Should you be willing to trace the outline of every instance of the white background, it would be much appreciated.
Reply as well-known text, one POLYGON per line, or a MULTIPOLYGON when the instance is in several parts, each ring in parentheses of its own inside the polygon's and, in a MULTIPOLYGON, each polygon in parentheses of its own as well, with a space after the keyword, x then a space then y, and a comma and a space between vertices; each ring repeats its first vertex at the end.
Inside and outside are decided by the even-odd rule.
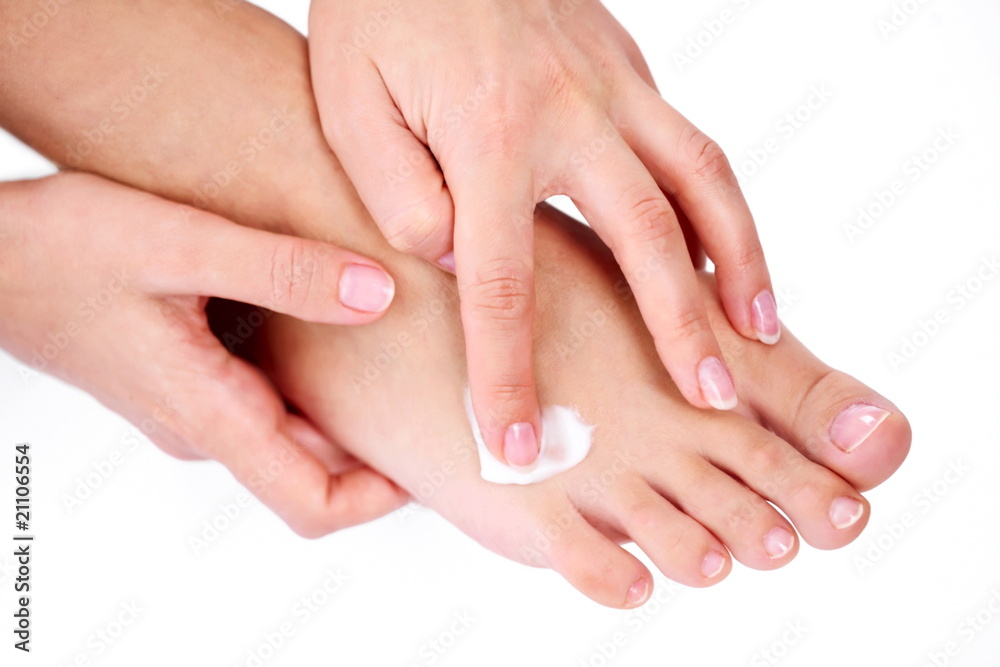
MULTIPOLYGON (((1000 366, 1000 276, 988 282, 961 310, 947 296, 1000 250, 997 153, 1000 110, 1000 6, 990 0, 908 2, 914 15, 887 38, 878 29, 894 8, 887 0, 808 3, 787 0, 666 3, 617 0, 610 7, 641 44, 665 96, 724 146, 744 179, 779 291, 787 294, 783 319, 819 356, 879 389, 905 410, 915 430, 912 454, 895 477, 868 495, 874 508, 870 526, 854 545, 829 554, 807 548, 783 571, 761 574, 738 567, 723 585, 703 591, 676 589, 660 580, 658 597, 642 612, 620 613, 595 606, 551 573, 526 568, 495 557, 426 510, 385 519, 314 542, 299 540, 260 505, 247 507, 209 547, 196 555, 188 542, 242 492, 220 466, 176 462, 147 444, 131 450, 126 443, 133 428, 82 393, 43 376, 24 377, 15 361, 0 356, 0 499, 12 497, 13 444, 30 441, 34 454, 34 649, 29 659, 12 650, 10 550, 0 547, 0 664, 62 666, 82 655, 97 665, 248 665, 248 653, 287 620, 296 632, 265 665, 622 665, 988 666, 1000 664, 1000 614, 984 611, 985 627, 969 636, 964 621, 1000 598, 1000 439, 997 424, 1000 366), (844 228, 897 177, 907 190, 852 244, 844 228), (894 368, 889 358, 939 308, 950 318, 910 361, 894 368), (124 460, 81 506, 70 512, 62 499, 117 450, 124 460), (292 607, 323 584, 328 569, 349 578, 305 623, 292 607), (916 181, 903 169, 947 128, 959 137, 916 181), (806 101, 816 85, 833 93, 790 137, 778 125, 806 101), (684 67, 675 58, 726 8, 733 19, 684 67), (104 650, 96 636, 131 602, 142 607, 138 619, 104 650), (759 169, 748 160, 770 137, 778 148, 759 169), (472 616, 471 628, 455 639, 449 635, 455 614, 472 616), (608 660, 600 652, 618 631, 624 642, 608 660), (434 638, 453 645, 442 655, 427 652, 434 638), (954 658, 939 654, 950 641, 959 649, 954 658), (907 512, 915 519, 901 531, 894 527, 907 512), (967 470, 959 477, 945 474, 953 466, 967 470)), ((7 136, 0 136, 0 178, 46 174, 52 168, 7 136)), ((304 30, 307 1, 261 3, 304 30)))

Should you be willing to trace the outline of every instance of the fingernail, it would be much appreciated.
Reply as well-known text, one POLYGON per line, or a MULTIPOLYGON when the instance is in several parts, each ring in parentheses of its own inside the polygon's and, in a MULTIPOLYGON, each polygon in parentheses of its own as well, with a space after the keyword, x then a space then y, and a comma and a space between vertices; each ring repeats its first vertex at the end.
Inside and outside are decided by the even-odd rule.
POLYGON ((720 410, 730 410, 736 407, 738 402, 734 385, 729 371, 725 365, 719 358, 712 356, 703 359, 698 368, 698 378, 703 397, 714 408, 720 410))
POLYGON ((845 529, 857 523, 864 513, 864 506, 858 501, 852 498, 846 497, 841 497, 833 501, 830 508, 829 515, 832 525, 837 529, 845 529))
POLYGON ((765 550, 771 559, 774 560, 781 558, 791 551, 794 541, 794 537, 789 530, 783 527, 775 527, 766 533, 764 539, 765 550))
POLYGON ((627 607, 637 607, 644 603, 648 598, 650 589, 649 582, 642 578, 634 583, 630 588, 627 594, 626 603, 627 607))
POLYGON ((775 299, 771 292, 765 290, 756 296, 752 302, 753 318, 753 323, 758 340, 769 345, 776 344, 780 338, 781 332, 781 327, 775 299))
POLYGON ((533 464, 537 457, 539 452, 536 435, 533 426, 529 423, 517 423, 510 426, 505 433, 503 454, 508 463, 515 466, 527 466, 533 464))
POLYGON ((722 572, 725 566, 725 557, 717 551, 711 551, 704 557, 701 567, 701 572, 703 577, 707 579, 712 579, 722 572))
POLYGON ((454 274, 456 273, 456 266, 454 252, 448 252, 437 260, 438 265, 442 268, 454 274))
POLYGON ((850 453, 864 442, 880 425, 889 415, 888 411, 871 405, 863 404, 856 404, 846 408, 838 415, 831 426, 830 435, 832 442, 845 453, 850 453))
POLYGON ((360 312, 373 313, 383 312, 389 306, 393 299, 395 290, 393 278, 379 268, 368 265, 356 264, 348 264, 342 272, 339 285, 339 297, 342 304, 347 307, 360 312))

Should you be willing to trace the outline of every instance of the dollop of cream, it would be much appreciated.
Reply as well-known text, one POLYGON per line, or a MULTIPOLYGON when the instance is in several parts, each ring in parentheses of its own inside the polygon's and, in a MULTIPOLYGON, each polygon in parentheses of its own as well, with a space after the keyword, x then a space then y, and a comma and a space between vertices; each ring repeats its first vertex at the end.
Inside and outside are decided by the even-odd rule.
POLYGON ((480 462, 482 479, 499 484, 528 485, 544 481, 575 466, 584 460, 592 446, 594 426, 586 424, 574 409, 557 405, 543 406, 541 410, 542 432, 539 457, 533 465, 528 467, 513 467, 496 459, 485 446, 472 406, 470 392, 465 390, 465 408, 477 446, 480 462))

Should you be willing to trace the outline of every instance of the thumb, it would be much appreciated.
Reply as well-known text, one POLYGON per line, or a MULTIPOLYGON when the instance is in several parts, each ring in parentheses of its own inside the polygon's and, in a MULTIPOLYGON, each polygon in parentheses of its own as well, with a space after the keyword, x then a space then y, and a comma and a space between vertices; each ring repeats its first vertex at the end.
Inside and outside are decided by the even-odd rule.
POLYGON ((378 518, 407 503, 408 495, 388 479, 366 466, 354 464, 314 427, 304 419, 288 413, 280 397, 261 371, 241 360, 229 358, 224 371, 214 373, 189 393, 191 403, 178 409, 187 421, 186 431, 198 440, 198 449, 227 468, 237 480, 302 536, 313 538, 378 518))
POLYGON ((160 293, 219 297, 254 305, 312 322, 346 325, 366 324, 379 318, 393 300, 395 287, 392 277, 377 263, 360 255, 326 243, 246 228, 212 214, 195 211, 187 223, 172 230, 170 240, 149 263, 150 289, 160 293))
POLYGON ((344 95, 342 90, 328 91, 324 85, 317 86, 317 98, 324 134, 387 241, 397 250, 420 257, 454 273, 454 261, 451 253, 453 241, 454 211, 452 199, 437 163, 430 151, 413 133, 392 98, 377 70, 373 69, 351 79, 351 95, 344 95))

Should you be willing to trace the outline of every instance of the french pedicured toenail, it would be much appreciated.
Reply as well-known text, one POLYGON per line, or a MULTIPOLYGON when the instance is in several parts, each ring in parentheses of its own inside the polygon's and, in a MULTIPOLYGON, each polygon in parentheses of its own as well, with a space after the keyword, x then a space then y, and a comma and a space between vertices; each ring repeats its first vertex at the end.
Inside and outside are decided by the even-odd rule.
POLYGON ((648 599, 650 591, 650 584, 645 578, 641 578, 634 583, 630 588, 626 597, 626 606, 632 608, 640 606, 648 599))
POLYGON ((394 297, 395 289, 393 280, 386 272, 377 267, 359 264, 348 264, 342 272, 339 284, 339 298, 342 305, 357 311, 369 313, 380 313, 387 309, 394 297))
POLYGON ((759 341, 769 345, 775 344, 779 341, 781 333, 781 327, 774 295, 769 291, 763 291, 754 298, 752 305, 754 329, 759 341))
POLYGON ((855 404, 844 409, 836 418, 831 426, 830 435, 832 442, 845 453, 850 453, 864 442, 881 424, 890 415, 888 411, 871 405, 863 404, 855 404))
POLYGON ((530 423, 517 423, 510 426, 505 433, 503 453, 505 459, 510 465, 523 467, 531 465, 537 458, 539 449, 534 428, 530 423))
POLYGON ((713 408, 720 410, 730 410, 736 407, 738 401, 734 385, 729 371, 724 362, 717 357, 711 356, 702 360, 698 368, 698 378, 703 397, 713 408))
POLYGON ((794 536, 788 529, 779 526, 771 529, 764 535, 764 544, 765 550, 772 560, 776 560, 781 558, 791 551, 795 540, 794 536))
POLYGON ((706 579, 712 579, 719 575, 723 570, 726 562, 724 556, 720 553, 716 551, 710 551, 704 558, 701 565, 701 574, 706 579))
POLYGON ((832 524, 835 528, 840 530, 848 528, 857 523, 864 513, 864 506, 858 501, 849 497, 841 497, 832 502, 829 513, 829 517, 832 524))

